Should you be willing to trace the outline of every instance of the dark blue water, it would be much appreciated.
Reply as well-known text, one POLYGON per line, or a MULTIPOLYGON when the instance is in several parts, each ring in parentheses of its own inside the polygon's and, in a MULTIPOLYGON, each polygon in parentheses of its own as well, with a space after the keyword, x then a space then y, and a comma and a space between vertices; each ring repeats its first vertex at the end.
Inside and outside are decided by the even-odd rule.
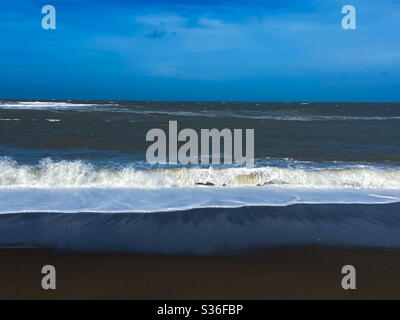
POLYGON ((50 157, 55 160, 87 160, 97 165, 107 167, 124 165, 134 162, 145 161, 145 151, 149 144, 145 139, 146 133, 153 128, 161 128, 168 132, 168 121, 174 120, 178 121, 178 129, 192 128, 199 132, 200 128, 237 129, 253 128, 255 132, 255 157, 257 161, 288 159, 299 161, 324 162, 340 161, 345 162, 400 164, 400 103, 243 103, 227 102, 147 102, 81 101, 47 102, 33 101, 29 102, 7 101, 2 100, 0 104, 0 155, 10 156, 21 164, 37 164, 41 158, 50 157))
POLYGON ((400 247, 398 205, 400 198, 400 103, 257 103, 211 102, 27 101, 2 101, 0 106, 0 245, 37 245, 64 249, 177 253, 205 253, 254 248, 260 246, 301 244, 314 245, 383 247, 396 249, 400 247), (151 164, 146 160, 146 150, 151 143, 146 142, 146 132, 157 127, 168 133, 169 121, 177 121, 178 129, 191 128, 198 132, 202 129, 254 129, 255 167, 249 168, 232 164, 209 165, 151 164))

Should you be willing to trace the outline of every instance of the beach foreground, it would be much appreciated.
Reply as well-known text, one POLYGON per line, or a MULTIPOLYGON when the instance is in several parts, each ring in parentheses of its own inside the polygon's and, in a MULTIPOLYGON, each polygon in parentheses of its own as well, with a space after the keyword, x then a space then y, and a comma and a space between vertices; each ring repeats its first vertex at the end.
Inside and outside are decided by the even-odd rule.
POLYGON ((264 248, 238 255, 212 256, 180 255, 152 255, 92 253, 72 253, 31 248, 4 248, 0 250, 0 299, 400 299, 400 252, 395 251, 364 249, 349 249, 318 247, 292 247, 290 248, 264 248), (49 264, 55 266, 57 273, 57 289, 46 291, 41 288, 41 267, 49 264), (341 268, 348 264, 355 266, 357 273, 357 290, 343 290, 341 286, 342 275, 341 268))

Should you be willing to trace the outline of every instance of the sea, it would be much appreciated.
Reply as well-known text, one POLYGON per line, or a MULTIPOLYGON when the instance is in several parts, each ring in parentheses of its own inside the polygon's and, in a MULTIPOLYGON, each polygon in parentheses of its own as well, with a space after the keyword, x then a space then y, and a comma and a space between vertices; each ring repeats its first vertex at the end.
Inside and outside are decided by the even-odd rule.
POLYGON ((0 246, 36 246, 67 250, 114 251, 197 254, 202 253, 239 252, 267 246, 298 245, 378 247, 397 251, 400 246, 400 103, 304 102, 224 102, 146 101, 4 100, 0 101, 0 246), (220 164, 192 164, 148 163, 145 152, 152 142, 146 141, 147 132, 156 127, 168 133, 169 121, 177 121, 178 131, 189 127, 199 133, 201 129, 254 129, 254 168, 236 164, 224 164, 222 151, 220 164))

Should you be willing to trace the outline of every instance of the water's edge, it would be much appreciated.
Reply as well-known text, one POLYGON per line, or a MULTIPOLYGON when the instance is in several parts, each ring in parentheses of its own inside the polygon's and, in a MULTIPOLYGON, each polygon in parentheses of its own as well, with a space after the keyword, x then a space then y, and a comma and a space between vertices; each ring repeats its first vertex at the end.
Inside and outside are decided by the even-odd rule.
POLYGON ((138 213, 120 214, 88 213, 31 213, 0 215, 0 246, 31 246, 71 251, 102 252, 159 253, 168 254, 216 254, 238 252, 269 246, 298 246, 309 245, 343 247, 356 247, 400 249, 400 203, 385 204, 298 204, 282 207, 273 207, 211 208, 193 209, 182 212, 163 212, 143 214, 138 213))

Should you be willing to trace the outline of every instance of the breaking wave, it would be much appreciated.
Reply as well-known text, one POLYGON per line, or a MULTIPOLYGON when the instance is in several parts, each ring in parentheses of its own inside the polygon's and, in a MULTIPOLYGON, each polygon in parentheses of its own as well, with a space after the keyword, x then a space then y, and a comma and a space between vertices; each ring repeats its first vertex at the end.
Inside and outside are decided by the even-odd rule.
POLYGON ((257 168, 194 168, 160 169, 143 170, 130 167, 119 169, 97 169, 89 163, 81 161, 60 161, 56 162, 49 159, 44 159, 36 166, 19 165, 8 158, 0 160, 0 188, 127 188, 154 189, 180 187, 212 186, 221 187, 247 187, 251 186, 258 187, 269 185, 291 187, 353 189, 400 189, 400 170, 363 167, 328 169, 316 169, 284 168, 269 166, 257 168))
MULTIPOLYGON (((32 110, 80 110, 83 108, 91 107, 92 108, 98 106, 111 106, 116 105, 112 103, 102 104, 85 103, 63 102, 57 102, 35 101, 28 101, 8 102, 4 102, 0 102, 0 109, 10 109, 19 110, 23 109, 32 110)), ((87 109, 90 110, 92 109, 87 109)))

